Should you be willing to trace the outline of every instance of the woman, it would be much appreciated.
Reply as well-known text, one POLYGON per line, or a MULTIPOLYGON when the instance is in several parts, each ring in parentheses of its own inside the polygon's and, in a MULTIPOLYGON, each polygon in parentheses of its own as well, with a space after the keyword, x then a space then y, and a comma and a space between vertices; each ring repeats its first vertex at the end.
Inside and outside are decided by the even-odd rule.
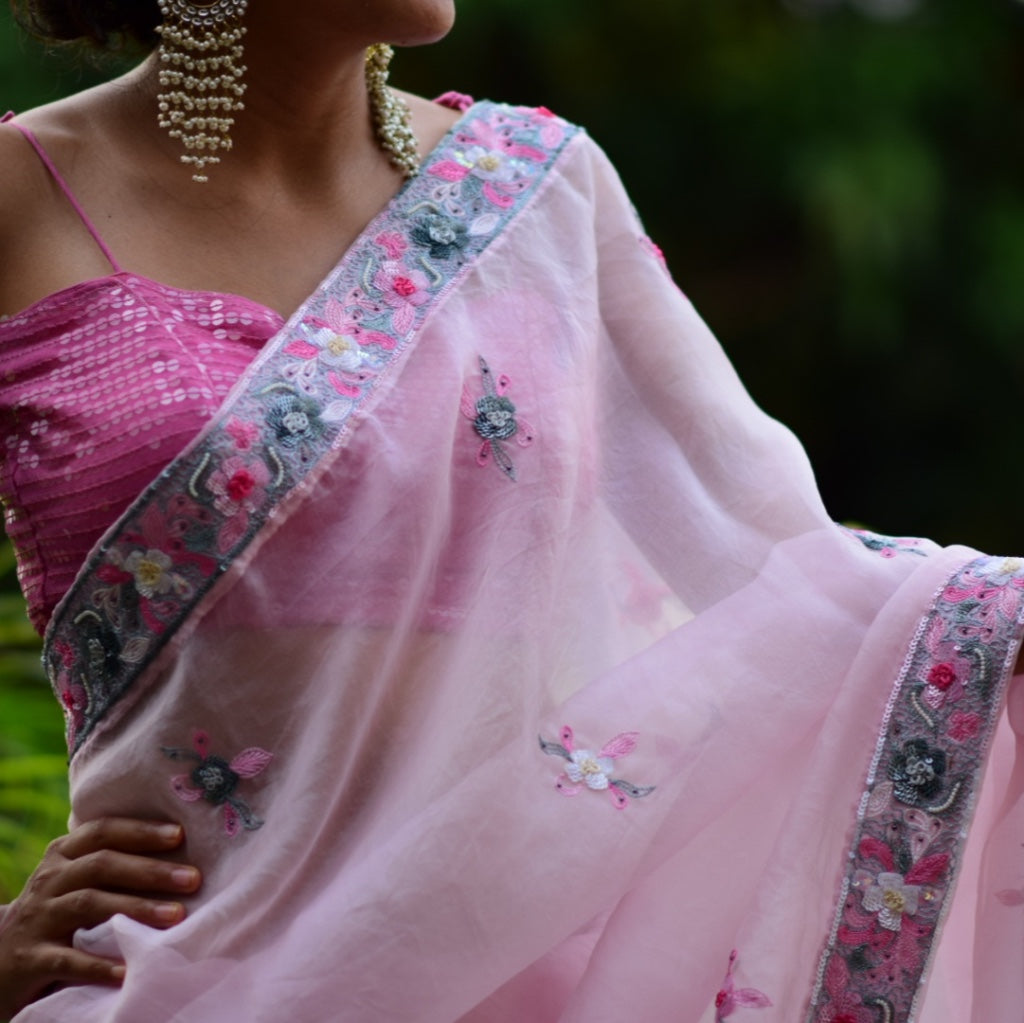
MULTIPOLYGON (((237 110, 237 5, 213 29, 226 64, 189 68, 192 79, 215 74, 234 124, 185 124, 199 86, 159 72, 186 66, 185 30, 203 10, 164 6, 163 52, 120 81, 16 118, 0 135, 13 186, 4 193, 0 295, 1 404, 8 438, 3 487, 32 616, 47 629, 46 663, 68 721, 74 821, 0 924, 0 990, 21 1023, 49 1020, 236 1019, 476 1021, 805 1019, 816 1023, 1009 1019, 1021 1004, 1020 778, 1011 774, 1014 734, 1001 710, 1024 614, 1024 564, 955 548, 846 532, 828 522, 798 443, 755 408, 639 226, 612 169, 583 133, 544 110, 407 98, 422 166, 415 176, 400 112, 380 90, 378 41, 414 44, 442 36, 453 14, 443 0, 347 6, 267 0, 244 13, 245 112, 237 110), (166 129, 216 136, 183 151, 166 129)), ((149 7, 131 31, 146 38, 162 15, 149 7)))

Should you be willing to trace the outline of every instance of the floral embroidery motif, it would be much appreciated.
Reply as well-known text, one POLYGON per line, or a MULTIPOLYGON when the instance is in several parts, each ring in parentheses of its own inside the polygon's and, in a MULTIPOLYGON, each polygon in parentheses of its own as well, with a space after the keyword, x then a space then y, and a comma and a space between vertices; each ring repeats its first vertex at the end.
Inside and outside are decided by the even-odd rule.
POLYGON ((763 992, 753 988, 736 989, 733 973, 738 954, 734 949, 730 955, 728 968, 724 982, 715 999, 716 1016, 715 1023, 722 1023, 739 1008, 762 1008, 771 1007, 773 1003, 763 992))
POLYGON ((510 378, 503 374, 495 381, 487 363, 481 356, 479 362, 485 395, 475 400, 464 386, 460 407, 463 415, 472 421, 473 429, 483 441, 477 455, 478 465, 485 466, 492 460, 509 479, 516 481, 516 471, 511 458, 501 442, 513 438, 520 447, 526 447, 533 443, 534 435, 532 427, 516 414, 516 407, 505 394, 511 385, 510 378))
POLYGON ((885 558, 893 558, 902 553, 927 557, 930 551, 925 547, 926 541, 913 537, 889 537, 863 529, 855 529, 847 527, 840 527, 849 535, 864 545, 867 549, 875 551, 885 558))
POLYGON ((209 736, 205 731, 197 730, 193 734, 193 749, 161 747, 162 752, 173 760, 195 761, 196 765, 189 773, 173 776, 170 781, 173 791, 182 801, 191 802, 203 799, 214 806, 222 806, 225 833, 233 838, 241 829, 257 831, 264 823, 236 793, 241 781, 260 775, 273 758, 272 754, 258 747, 246 748, 228 761, 209 752, 209 736))
MULTIPOLYGON (((836 914, 806 1018, 807 1023, 883 1023, 911 1019, 963 848, 986 749, 999 716, 1003 691, 1024 620, 1024 563, 1016 559, 980 558, 962 567, 937 596, 919 631, 896 683, 870 771, 836 914)), ((995 895, 1007 904, 1024 895, 1010 890, 995 895)))
POLYGON ((568 762, 563 773, 556 781, 556 787, 564 796, 575 796, 586 788, 593 791, 607 791, 612 802, 618 809, 625 809, 631 797, 636 799, 645 797, 655 790, 655 786, 639 786, 620 778, 610 777, 615 769, 614 761, 634 751, 637 745, 638 733, 632 732, 617 735, 596 752, 586 749, 575 749, 573 729, 566 725, 560 732, 560 742, 552 742, 539 737, 540 749, 547 754, 561 757, 568 762))
MULTIPOLYGON (((270 344, 271 357, 258 359, 245 389, 231 400, 230 414, 213 419, 200 443, 175 460, 131 507, 83 569, 49 628, 44 659, 52 685, 65 713, 68 743, 72 755, 264 524, 275 505, 305 479, 320 458, 339 442, 355 410, 367 408, 381 379, 404 357, 432 307, 523 209, 562 150, 579 131, 545 111, 486 103, 472 107, 446 136, 417 178, 413 179, 357 241, 353 249, 270 344)), ((484 368, 485 403, 471 417, 485 446, 480 458, 495 461, 510 479, 515 473, 503 443, 514 436, 519 445, 529 444, 532 433, 484 368)))

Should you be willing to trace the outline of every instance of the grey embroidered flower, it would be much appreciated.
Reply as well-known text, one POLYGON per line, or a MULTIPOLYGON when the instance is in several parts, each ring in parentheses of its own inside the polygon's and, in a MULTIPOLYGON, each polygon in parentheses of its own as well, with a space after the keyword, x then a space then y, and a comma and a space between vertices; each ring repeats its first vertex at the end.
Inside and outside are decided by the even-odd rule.
POLYGON ((411 238, 416 244, 428 247, 432 258, 447 259, 464 248, 468 241, 467 227, 459 221, 437 214, 431 214, 421 219, 411 232, 411 238))
POLYGON ((211 755, 205 758, 191 773, 190 777, 193 784, 202 791, 204 799, 214 805, 219 805, 225 802, 238 786, 240 777, 223 758, 211 755))
POLYGON ((176 775, 170 779, 172 789, 180 800, 191 803, 202 799, 214 806, 222 808, 225 833, 231 838, 242 829, 255 832, 263 825, 263 820, 256 816, 246 801, 240 798, 236 792, 242 780, 252 778, 262 773, 273 758, 271 753, 257 746, 244 749, 229 761, 210 752, 210 738, 204 730, 196 730, 193 734, 193 748, 161 747, 163 753, 174 761, 191 761, 196 764, 189 773, 176 775))
POLYGON ((315 441, 325 432, 325 425, 321 418, 318 404, 313 400, 294 393, 286 393, 275 396, 267 412, 267 422, 274 432, 279 442, 285 447, 294 448, 305 442, 315 441))
POLYGON ((902 750, 894 753, 887 773, 893 784, 893 795, 898 801, 911 806, 917 806, 933 799, 941 792, 946 768, 946 755, 943 750, 931 747, 922 739, 913 739, 904 743, 902 750))
POLYGON ((476 401, 475 408, 477 413, 473 423, 475 431, 483 440, 508 439, 517 433, 518 427, 515 417, 515 405, 507 397, 487 394, 476 401))

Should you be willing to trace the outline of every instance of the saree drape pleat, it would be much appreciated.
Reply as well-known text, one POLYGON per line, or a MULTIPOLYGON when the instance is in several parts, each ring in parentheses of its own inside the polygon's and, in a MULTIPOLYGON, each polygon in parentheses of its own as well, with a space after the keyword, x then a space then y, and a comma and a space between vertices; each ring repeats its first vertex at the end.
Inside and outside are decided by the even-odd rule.
POLYGON ((172 1020, 519 1023, 748 1020, 752 1023, 986 1023, 1024 1019, 1019 962, 1024 922, 1020 773, 1002 706, 1021 631, 1024 564, 842 529, 828 521, 799 443, 752 404, 713 338, 668 275, 605 159, 584 135, 543 112, 481 104, 472 109, 234 390, 221 414, 100 544, 53 623, 46 657, 69 716, 74 819, 114 814, 181 819, 205 883, 183 925, 159 933, 122 918, 77 937, 80 945, 126 957, 124 990, 62 989, 22 1012, 17 1022, 172 1020))

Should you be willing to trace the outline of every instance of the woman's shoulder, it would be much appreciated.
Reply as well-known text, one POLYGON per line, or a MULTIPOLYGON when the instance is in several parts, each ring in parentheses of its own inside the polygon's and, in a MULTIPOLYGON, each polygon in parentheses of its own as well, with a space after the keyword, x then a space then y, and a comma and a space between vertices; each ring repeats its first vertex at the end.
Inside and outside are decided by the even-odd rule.
POLYGON ((45 218, 45 210, 49 192, 45 168, 20 130, 10 120, 0 125, 0 175, 5 185, 0 191, 0 270, 0 315, 13 313, 26 304, 20 300, 27 264, 34 259, 31 252, 40 220, 45 218))
POLYGON ((74 212, 71 205, 62 195, 47 161, 62 169, 74 166, 78 150, 88 131, 88 115, 78 98, 57 102, 9 117, 0 126, 0 177, 5 183, 0 192, 0 289, 0 315, 9 315, 55 289, 50 283, 59 267, 75 247, 74 212))

